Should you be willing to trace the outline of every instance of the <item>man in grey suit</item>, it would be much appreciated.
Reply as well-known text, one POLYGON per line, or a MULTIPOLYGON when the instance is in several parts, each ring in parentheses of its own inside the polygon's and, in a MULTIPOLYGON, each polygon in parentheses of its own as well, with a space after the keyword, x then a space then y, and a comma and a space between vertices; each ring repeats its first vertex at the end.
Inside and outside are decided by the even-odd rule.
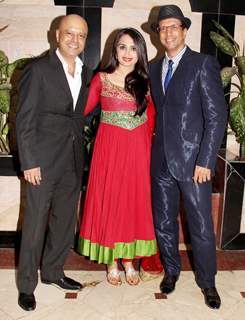
POLYGON ((82 133, 84 124, 83 111, 86 103, 88 92, 88 86, 92 73, 83 63, 78 56, 84 49, 88 32, 87 22, 78 15, 68 15, 62 19, 56 34, 58 49, 50 54, 35 61, 26 67, 19 86, 19 102, 17 114, 17 137, 19 154, 21 165, 27 185, 27 203, 24 217, 17 283, 19 292, 19 305, 26 311, 34 310, 36 306, 34 293, 38 280, 38 270, 42 255, 41 279, 44 284, 53 284, 65 290, 81 290, 83 285, 65 276, 63 268, 66 258, 73 241, 76 221, 76 210, 80 190, 83 167, 83 140, 82 133), (48 233, 44 244, 46 228, 48 233))
POLYGON ((192 51, 185 43, 187 31, 191 24, 190 19, 184 16, 180 8, 174 5, 161 6, 157 20, 151 27, 159 36, 161 43, 165 49, 165 57, 150 65, 150 74, 152 93, 157 113, 155 135, 153 140, 151 169, 154 224, 161 256, 165 270, 165 275, 160 286, 161 291, 166 294, 173 292, 181 270, 181 265, 178 247, 178 218, 180 193, 182 194, 191 240, 197 284, 201 289, 207 305, 212 308, 220 308, 221 301, 215 286, 216 262, 216 253, 215 238, 211 213, 211 177, 214 170, 217 154, 223 137, 227 119, 227 109, 220 77, 220 68, 215 58, 192 51))

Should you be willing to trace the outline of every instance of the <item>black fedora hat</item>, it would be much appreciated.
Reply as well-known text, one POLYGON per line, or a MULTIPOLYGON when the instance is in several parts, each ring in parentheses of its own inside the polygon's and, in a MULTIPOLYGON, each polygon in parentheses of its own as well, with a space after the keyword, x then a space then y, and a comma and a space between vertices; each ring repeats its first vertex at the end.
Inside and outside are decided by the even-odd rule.
POLYGON ((152 23, 151 26, 152 31, 157 32, 157 29, 159 21, 170 18, 174 18, 179 19, 188 30, 191 24, 191 20, 183 15, 183 13, 179 7, 175 5, 163 5, 165 6, 161 6, 159 12, 157 20, 157 22, 152 23))

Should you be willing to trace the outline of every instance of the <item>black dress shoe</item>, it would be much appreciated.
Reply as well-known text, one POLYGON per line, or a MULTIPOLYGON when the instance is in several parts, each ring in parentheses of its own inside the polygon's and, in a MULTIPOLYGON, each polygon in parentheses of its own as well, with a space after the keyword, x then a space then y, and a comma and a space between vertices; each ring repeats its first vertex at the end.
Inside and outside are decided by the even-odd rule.
POLYGON ((202 292, 204 296, 206 305, 211 308, 214 309, 219 309, 221 304, 221 300, 219 295, 215 287, 210 287, 212 288, 206 288, 202 289, 202 292))
POLYGON ((162 293, 167 294, 169 294, 174 291, 176 282, 177 282, 178 278, 178 276, 173 275, 165 274, 163 279, 160 285, 160 289, 162 293))
POLYGON ((20 293, 19 295, 18 302, 19 306, 26 311, 31 311, 35 309, 36 307, 36 303, 34 294, 30 294, 20 293))
POLYGON ((82 290, 83 286, 78 282, 68 277, 63 277, 59 279, 54 281, 51 281, 43 279, 40 281, 45 284, 50 284, 58 287, 59 288, 66 290, 71 290, 78 291, 82 290))

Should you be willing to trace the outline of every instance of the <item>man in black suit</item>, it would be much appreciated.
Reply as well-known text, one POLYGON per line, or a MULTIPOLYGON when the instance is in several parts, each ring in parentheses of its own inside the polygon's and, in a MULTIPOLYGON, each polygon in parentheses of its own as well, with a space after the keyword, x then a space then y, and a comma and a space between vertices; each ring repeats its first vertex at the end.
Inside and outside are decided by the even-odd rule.
POLYGON ((27 202, 22 231, 22 237, 17 284, 19 292, 19 304, 25 311, 35 310, 36 304, 35 297, 33 293, 38 283, 38 269, 42 255, 41 281, 46 284, 53 284, 65 290, 82 290, 81 284, 65 276, 63 269, 64 263, 74 238, 76 218, 76 211, 80 188, 83 168, 83 142, 82 133, 84 124, 83 111, 87 100, 88 86, 92 73, 83 63, 78 56, 84 50, 88 29, 86 21, 78 15, 69 15, 62 18, 56 33, 58 49, 46 56, 35 61, 26 67, 19 86, 19 102, 17 114, 17 137, 19 154, 21 165, 27 185, 27 202), (46 240, 44 245, 45 233, 48 226, 48 230, 46 240))
POLYGON ((215 238, 211 213, 211 176, 214 170, 218 150, 223 137, 227 119, 227 110, 220 77, 220 68, 215 58, 195 52, 185 45, 185 39, 191 20, 184 16, 180 8, 174 5, 161 6, 156 22, 151 25, 152 29, 159 34, 160 40, 165 49, 165 57, 150 65, 150 74, 152 93, 157 113, 155 136, 153 140, 151 170, 152 182, 153 211, 155 228, 162 260, 165 268, 165 275, 160 286, 161 291, 166 294, 173 292, 181 270, 180 257, 178 247, 179 234, 178 225, 179 197, 181 192, 183 198, 191 240, 197 284, 202 290, 207 305, 212 308, 219 308, 221 303, 218 293, 215 287, 216 261, 216 253, 215 238))

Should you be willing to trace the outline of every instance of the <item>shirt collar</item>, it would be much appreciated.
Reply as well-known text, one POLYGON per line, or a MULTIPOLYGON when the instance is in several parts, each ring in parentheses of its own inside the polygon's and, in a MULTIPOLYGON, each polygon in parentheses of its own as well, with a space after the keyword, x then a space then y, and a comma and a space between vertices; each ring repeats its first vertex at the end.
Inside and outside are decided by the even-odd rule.
POLYGON ((167 64, 169 60, 172 60, 174 65, 176 62, 179 62, 185 52, 187 48, 186 44, 184 47, 175 57, 171 58, 168 57, 167 53, 165 53, 165 63, 167 64))
MULTIPOLYGON (((60 52, 58 48, 56 49, 56 53, 63 66, 67 69, 68 69, 68 64, 60 52)), ((82 69, 83 63, 81 59, 77 56, 75 59, 76 67, 79 67, 77 68, 82 69)))

